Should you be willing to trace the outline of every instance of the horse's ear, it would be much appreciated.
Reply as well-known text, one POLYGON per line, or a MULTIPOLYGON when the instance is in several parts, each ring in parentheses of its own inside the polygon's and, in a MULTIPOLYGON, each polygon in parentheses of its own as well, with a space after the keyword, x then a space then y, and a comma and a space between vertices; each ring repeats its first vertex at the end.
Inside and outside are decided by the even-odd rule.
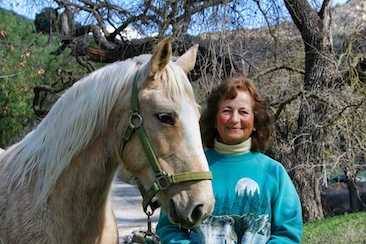
POLYGON ((158 44, 153 54, 151 59, 150 74, 152 75, 164 69, 171 59, 172 55, 172 48, 171 43, 172 39, 171 37, 167 37, 158 44))
POLYGON ((187 50, 182 56, 177 59, 175 63, 181 67, 185 73, 191 72, 190 71, 194 68, 196 60, 198 49, 198 43, 187 50))

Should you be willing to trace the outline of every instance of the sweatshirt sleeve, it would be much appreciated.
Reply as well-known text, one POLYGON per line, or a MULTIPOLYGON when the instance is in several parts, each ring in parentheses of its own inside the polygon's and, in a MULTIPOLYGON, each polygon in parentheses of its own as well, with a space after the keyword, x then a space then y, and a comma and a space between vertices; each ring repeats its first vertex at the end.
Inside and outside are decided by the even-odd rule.
POLYGON ((283 244, 290 243, 300 243, 302 236, 302 225, 303 227, 302 212, 301 205, 299 197, 295 187, 292 182, 285 169, 281 166, 279 181, 279 191, 278 195, 273 204, 272 221, 272 229, 269 244, 279 243, 283 244))
POLYGON ((159 220, 156 229, 157 234, 159 235, 161 244, 171 244, 175 243, 180 244, 189 244, 193 243, 190 238, 186 230, 181 228, 180 229, 178 225, 173 224, 169 221, 168 216, 163 210, 161 210, 159 220))

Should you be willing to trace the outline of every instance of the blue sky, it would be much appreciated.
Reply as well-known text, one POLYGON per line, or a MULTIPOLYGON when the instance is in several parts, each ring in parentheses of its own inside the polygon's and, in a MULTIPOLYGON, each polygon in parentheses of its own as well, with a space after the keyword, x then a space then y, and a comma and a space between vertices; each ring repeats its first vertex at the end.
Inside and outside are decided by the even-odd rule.
MULTIPOLYGON (((44 1, 45 5, 28 6, 27 2, 32 2, 32 0, 23 0, 11 1, 4 0, 6 1, 2 1, 1 7, 6 9, 11 10, 30 19, 35 19, 35 15, 41 11, 45 6, 49 6, 50 5, 46 5, 46 2, 53 2, 52 0, 44 1)), ((333 0, 333 6, 347 2, 347 0, 333 0)))
POLYGON ((342 4, 348 1, 349 0, 333 0, 333 6, 334 6, 338 4, 342 4))

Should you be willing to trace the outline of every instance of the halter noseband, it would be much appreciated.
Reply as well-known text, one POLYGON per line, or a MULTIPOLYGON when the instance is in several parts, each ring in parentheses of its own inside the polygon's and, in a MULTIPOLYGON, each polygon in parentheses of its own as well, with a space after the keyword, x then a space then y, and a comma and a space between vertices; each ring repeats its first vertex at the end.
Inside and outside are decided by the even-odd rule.
POLYGON ((124 143, 123 144, 123 148, 130 138, 133 132, 136 131, 139 137, 147 157, 153 170, 155 174, 155 179, 153 184, 147 192, 146 192, 144 188, 139 180, 137 181, 139 189, 143 198, 143 202, 142 203, 144 211, 148 216, 153 214, 150 212, 148 212, 148 205, 153 213, 160 205, 156 201, 152 201, 153 197, 160 191, 166 189, 172 185, 177 183, 189 181, 212 180, 212 173, 209 171, 193 172, 189 172, 181 173, 173 175, 168 174, 161 169, 160 165, 156 156, 152 148, 148 138, 142 125, 143 121, 142 117, 139 113, 138 108, 138 94, 137 83, 141 74, 137 70, 134 80, 132 91, 130 116, 128 125, 123 136, 124 143))

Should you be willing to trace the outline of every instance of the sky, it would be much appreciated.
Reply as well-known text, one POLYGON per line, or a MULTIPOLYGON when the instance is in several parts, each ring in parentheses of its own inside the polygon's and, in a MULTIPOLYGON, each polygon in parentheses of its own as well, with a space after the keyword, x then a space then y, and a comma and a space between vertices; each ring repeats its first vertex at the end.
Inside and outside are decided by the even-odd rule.
POLYGON ((4 0, 2 1, 0 0, 0 7, 5 9, 13 11, 18 14, 28 18, 31 19, 35 19, 35 16, 36 14, 41 12, 41 11, 45 6, 38 5, 34 6, 30 6, 26 3, 29 2, 33 2, 30 0, 14 0, 16 1, 8 0, 4 0))
POLYGON ((348 1, 349 0, 333 0, 333 5, 331 6, 334 6, 338 4, 342 4, 348 1))
MULTIPOLYGON (((46 6, 38 6, 40 7, 35 6, 31 7, 27 6, 27 2, 33 2, 30 0, 6 0, 2 1, 0 0, 0 7, 13 11, 30 19, 35 19, 35 17, 36 13, 40 13, 40 11, 46 6)), ((347 2, 347 0, 333 0, 333 6, 347 2)), ((48 1, 51 2, 53 1, 48 1)))

